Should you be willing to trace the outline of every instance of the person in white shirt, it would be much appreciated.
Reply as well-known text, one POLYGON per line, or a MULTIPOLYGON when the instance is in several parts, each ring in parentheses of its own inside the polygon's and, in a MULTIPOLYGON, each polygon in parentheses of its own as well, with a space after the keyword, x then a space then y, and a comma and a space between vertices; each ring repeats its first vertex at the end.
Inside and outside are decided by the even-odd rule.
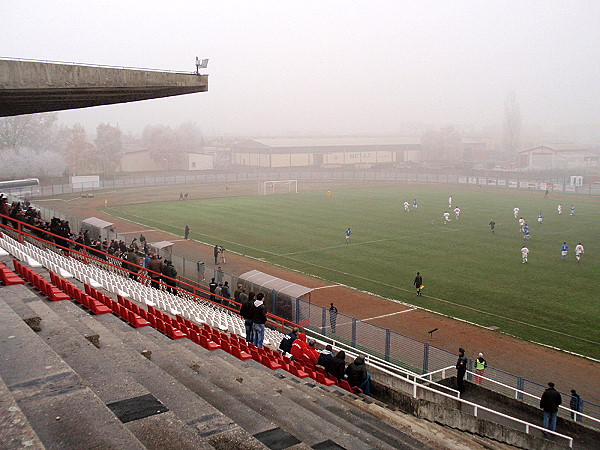
POLYGON ((448 200, 448 208, 451 208, 452 206, 452 196, 450 196, 448 200))
POLYGON ((519 226, 521 233, 523 230, 523 226, 524 228, 525 223, 524 219, 522 217, 520 218, 519 219, 519 226))
POLYGON ((521 250, 522 256, 522 263, 527 263, 528 261, 528 257, 529 249, 524 245, 521 250))
POLYGON ((562 213, 562 206, 560 203, 557 208, 558 214, 561 215, 562 213))
POLYGON ((447 212, 446 211, 443 215, 444 219, 444 224, 446 224, 451 221, 450 216, 451 215, 447 212))
POLYGON ((459 218, 461 210, 457 207, 454 210, 454 211, 456 219, 457 220, 459 220, 459 218))
POLYGON ((581 258, 581 256, 584 252, 584 248, 582 244, 580 243, 579 242, 575 249, 575 255, 578 263, 580 262, 581 258))
POLYGON ((404 210, 408 212, 409 210, 409 204, 406 200, 404 203, 404 210))
POLYGON ((516 206, 513 210, 515 219, 517 219, 519 215, 520 209, 517 207, 516 206))

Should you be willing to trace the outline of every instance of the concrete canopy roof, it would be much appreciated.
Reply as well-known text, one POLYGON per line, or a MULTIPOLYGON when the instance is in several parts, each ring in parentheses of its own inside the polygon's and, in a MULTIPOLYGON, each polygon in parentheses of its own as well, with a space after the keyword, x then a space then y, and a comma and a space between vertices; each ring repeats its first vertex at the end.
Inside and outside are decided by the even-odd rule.
POLYGON ((128 102, 208 91, 208 76, 191 73, 182 73, 159 71, 67 64, 56 64, 47 62, 0 59, 0 117, 80 108, 128 102))
POLYGON ((239 279, 251 283, 267 290, 273 290, 291 297, 300 297, 312 291, 313 289, 284 280, 256 270, 252 270, 239 276, 239 279))

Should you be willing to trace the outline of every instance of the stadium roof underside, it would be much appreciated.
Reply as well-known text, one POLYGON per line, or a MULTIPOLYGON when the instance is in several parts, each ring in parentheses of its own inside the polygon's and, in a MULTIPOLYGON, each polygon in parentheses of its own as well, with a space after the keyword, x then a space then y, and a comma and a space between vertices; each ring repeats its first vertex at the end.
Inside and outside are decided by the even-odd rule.
POLYGON ((314 288, 310 288, 290 282, 256 270, 252 270, 239 276, 240 280, 248 282, 267 290, 273 290, 291 297, 300 297, 311 292, 314 288))
POLYGON ((44 62, 0 59, 0 117, 73 109, 95 106, 129 102, 208 91, 208 76, 191 73, 159 71, 146 69, 134 69, 68 64, 60 64, 44 62))

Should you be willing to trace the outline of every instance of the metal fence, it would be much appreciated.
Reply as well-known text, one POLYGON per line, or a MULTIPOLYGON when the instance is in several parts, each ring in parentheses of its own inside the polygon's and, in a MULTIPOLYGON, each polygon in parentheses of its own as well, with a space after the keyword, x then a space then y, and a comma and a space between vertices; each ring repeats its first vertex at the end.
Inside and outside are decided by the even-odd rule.
POLYGON ((359 170, 337 169, 300 169, 266 170, 251 172, 236 172, 218 171, 187 175, 161 175, 100 181, 98 186, 83 183, 78 188, 68 184, 14 188, 6 189, 6 192, 17 196, 42 197, 96 191, 110 189, 183 184, 192 182, 209 183, 228 183, 274 181, 291 179, 311 181, 325 180, 392 181, 439 184, 457 184, 490 186, 505 189, 548 190, 552 192, 568 192, 587 195, 600 195, 600 184, 591 184, 580 186, 571 186, 567 177, 546 178, 528 177, 511 174, 484 176, 470 176, 450 174, 420 173, 386 169, 359 170))
MULTIPOLYGON (((269 312, 282 318, 351 346, 360 351, 375 355, 417 373, 432 372, 455 364, 457 357, 455 353, 338 312, 333 323, 328 309, 299 298, 293 298, 275 291, 265 292, 265 304, 269 312)), ((480 178, 462 177, 456 175, 407 173, 388 171, 329 171, 292 170, 283 172, 219 173, 179 176, 162 176, 100 182, 102 187, 74 189, 67 185, 35 187, 41 191, 34 196, 45 196, 112 188, 188 183, 192 182, 221 183, 285 179, 312 180, 360 180, 401 181, 425 183, 454 183, 465 182, 469 184, 479 183, 480 178)), ((178 271, 178 278, 192 286, 206 289, 211 278, 228 282, 232 292, 239 283, 248 284, 234 275, 206 266, 202 272, 198 261, 193 261, 169 252, 169 257, 178 271)), ((546 386, 513 374, 488 366, 485 375, 493 380, 538 396, 542 393, 546 386)), ((592 185, 572 189, 565 185, 567 179, 544 181, 552 184, 553 189, 596 195, 600 195, 600 188, 592 185)), ((47 208, 37 206, 44 218, 57 217, 69 221, 72 229, 80 229, 83 222, 47 208)), ((584 413, 600 418, 600 405, 584 400, 584 413)), ((495 185, 499 188, 536 189, 531 181, 515 181, 510 188, 507 180, 506 186, 495 185)), ((106 237, 129 242, 130 237, 107 229, 106 237)), ((496 385, 485 386, 506 395, 513 395, 507 389, 496 385)), ((469 369, 473 370, 473 360, 469 360, 469 369)), ((526 396, 522 400, 531 403, 531 399, 526 396)), ((562 393, 567 400, 571 394, 562 393)))

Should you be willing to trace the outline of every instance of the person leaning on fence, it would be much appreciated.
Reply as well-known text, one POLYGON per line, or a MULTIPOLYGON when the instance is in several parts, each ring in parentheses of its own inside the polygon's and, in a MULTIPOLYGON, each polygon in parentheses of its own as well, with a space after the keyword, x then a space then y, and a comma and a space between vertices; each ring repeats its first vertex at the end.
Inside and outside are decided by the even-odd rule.
POLYGON ((330 317, 331 332, 334 333, 336 332, 336 324, 338 312, 338 310, 334 305, 332 302, 329 309, 330 317))
POLYGON ((211 301, 215 301, 215 296, 214 296, 216 289, 218 285, 215 281, 215 278, 211 278, 211 282, 209 284, 209 292, 211 293, 210 298, 211 301))
POLYGON ((328 359, 325 363, 325 369, 328 374, 334 377, 339 380, 344 378, 345 371, 346 365, 345 360, 346 356, 343 350, 337 353, 333 358, 328 359))
POLYGON ((580 414, 576 414, 576 412, 583 412, 583 400, 579 394, 577 393, 575 389, 571 389, 570 409, 575 412, 571 412, 571 418, 578 422, 582 422, 582 417, 580 414))
POLYGON ((129 276, 132 279, 136 281, 138 280, 138 275, 139 269, 138 265, 139 263, 139 259, 132 247, 128 252, 126 257, 126 261, 128 262, 126 269, 130 271, 129 276))
POLYGON ((229 299, 231 295, 230 294, 230 288, 228 282, 229 281, 225 281, 222 287, 221 296, 225 298, 229 299))
POLYGON ((358 356, 353 363, 349 364, 345 371, 348 383, 353 387, 358 387, 362 390, 365 395, 371 395, 371 374, 367 370, 363 356, 358 356))
POLYGON ((266 308, 264 304, 264 295, 262 292, 257 294, 256 299, 253 304, 252 313, 252 332, 253 336, 252 341, 255 346, 259 348, 263 347, 264 336, 265 332, 265 326, 267 319, 266 312, 266 308))
POLYGON ((483 353, 479 353, 478 357, 475 362, 476 367, 475 368, 475 374, 476 372, 475 380, 477 384, 481 384, 483 380, 482 378, 484 375, 485 368, 487 367, 487 363, 483 356, 483 353))
POLYGON ((291 351, 293 343, 298 337, 298 331, 299 331, 297 327, 293 327, 290 333, 286 334, 282 339, 279 345, 279 348, 284 355, 289 354, 291 355, 291 351))
POLYGON ((562 402, 561 394, 556 390, 553 382, 549 382, 547 388, 542 395, 540 402, 540 408, 544 411, 543 427, 554 432, 556 429, 556 423, 558 408, 562 402))
POLYGON ((252 336, 252 324, 253 326, 252 317, 252 310, 254 299, 255 293, 251 292, 247 295, 243 290, 240 295, 240 299, 241 305, 240 314, 244 320, 246 336, 246 341, 251 343, 253 341, 252 336))

